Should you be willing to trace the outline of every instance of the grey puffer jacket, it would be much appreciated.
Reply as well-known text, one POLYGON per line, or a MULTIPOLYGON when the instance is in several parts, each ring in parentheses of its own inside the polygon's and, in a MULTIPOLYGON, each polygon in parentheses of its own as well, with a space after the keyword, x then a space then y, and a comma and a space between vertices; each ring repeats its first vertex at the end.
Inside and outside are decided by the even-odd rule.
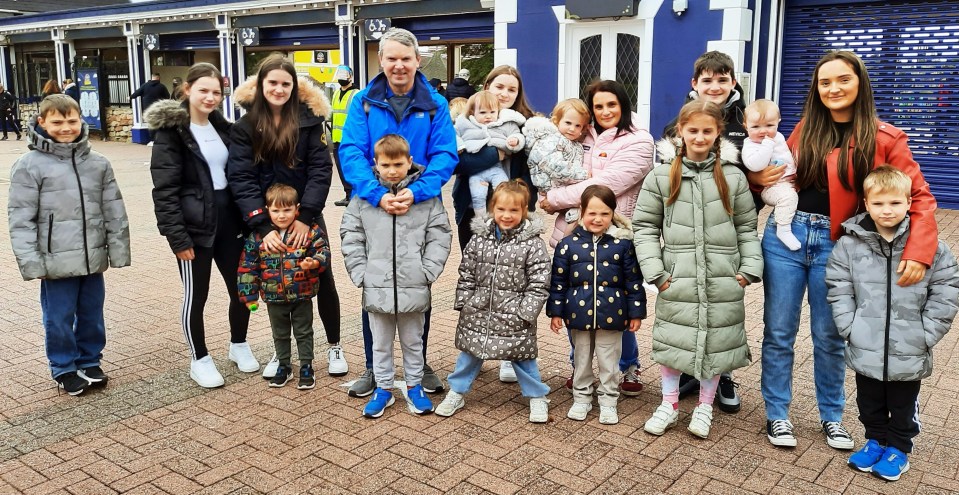
MULTIPOLYGON (((437 280, 444 268, 451 249, 452 233, 447 213, 438 196, 414 205, 403 215, 392 215, 358 197, 354 197, 342 216, 340 231, 344 261, 352 282, 363 291, 363 308, 372 313, 424 313, 431 305, 430 285, 437 280)), ((424 168, 416 164, 407 178, 395 185, 381 180, 381 184, 394 193, 406 187, 420 176, 424 168)))
POLYGON ((520 361, 535 359, 538 353, 536 334, 537 318, 549 295, 550 260, 545 243, 540 236, 543 232, 543 221, 538 215, 532 214, 516 228, 497 234, 497 227, 490 218, 475 218, 471 224, 474 234, 464 252, 459 271, 460 275, 454 307, 460 314, 455 340, 457 348, 478 358, 520 361))
MULTIPOLYGON (((757 217, 745 175, 726 157, 735 157, 738 152, 728 144, 721 164, 734 214, 729 215, 724 208, 714 177, 716 155, 711 153, 705 162, 694 162, 684 158, 679 196, 674 204, 665 205, 670 193, 670 165, 657 166, 645 179, 633 217, 634 241, 643 277, 658 287, 670 279, 670 286, 658 295, 656 302, 652 355, 654 361, 699 378, 706 378, 747 365, 751 358, 745 335, 744 289, 737 283, 736 275, 742 275, 750 282, 759 282, 763 271, 761 248, 756 231, 757 217)), ((673 157, 666 156, 671 149, 668 142, 659 148, 660 155, 666 163, 673 157)))
POLYGON ((483 147, 488 145, 507 152, 515 152, 523 149, 526 141, 521 129, 527 119, 519 112, 509 109, 501 109, 499 113, 498 120, 488 124, 481 124, 476 121, 474 116, 460 115, 456 120, 454 125, 457 137, 457 150, 461 152, 476 153, 483 147), (514 136, 518 142, 517 146, 511 146, 506 142, 514 136))
POLYGON ((57 143, 51 138, 38 132, 37 121, 34 116, 28 124, 27 132, 30 151, 19 158, 12 167, 8 211, 11 242, 23 279, 60 279, 104 272, 109 267, 123 267, 131 264, 129 224, 121 194, 108 158, 92 150, 88 140, 88 126, 83 122, 80 139, 72 143, 57 143))
POLYGON ((932 262, 924 278, 914 285, 902 288, 895 283, 900 275, 895 272, 902 258, 903 250, 909 235, 909 217, 904 219, 892 241, 886 241, 878 232, 873 221, 866 212, 845 221, 842 226, 847 235, 838 240, 826 268, 827 299, 831 305, 837 329, 846 342, 845 359, 848 366, 859 374, 881 381, 914 381, 930 376, 933 364, 932 349, 948 332, 959 308, 959 277, 956 260, 946 244, 940 240, 932 262))

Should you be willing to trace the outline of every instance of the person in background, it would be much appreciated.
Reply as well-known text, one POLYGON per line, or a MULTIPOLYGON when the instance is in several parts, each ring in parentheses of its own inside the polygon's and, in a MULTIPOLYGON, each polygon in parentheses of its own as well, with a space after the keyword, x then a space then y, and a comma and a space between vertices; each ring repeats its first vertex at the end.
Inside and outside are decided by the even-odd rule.
POLYGON ((63 92, 60 87, 55 80, 51 79, 44 85, 42 92, 42 98, 48 96, 52 94, 58 94, 63 92))
POLYGON ((441 96, 445 97, 446 91, 445 87, 442 85, 442 81, 438 78, 432 78, 429 82, 431 86, 441 96))
POLYGON ((0 124, 3 134, 2 140, 8 140, 8 124, 16 134, 18 141, 22 136, 21 129, 18 120, 17 111, 18 103, 17 98, 0 84, 0 124))
POLYGON ((79 88, 73 79, 68 78, 63 80, 63 93, 71 97, 79 104, 80 99, 79 88))
POLYGON ((332 154, 336 169, 345 193, 343 198, 334 202, 335 206, 345 206, 349 203, 353 188, 345 178, 339 156, 339 151, 342 140, 343 129, 346 124, 349 108, 354 96, 358 91, 353 85, 353 72, 351 68, 344 65, 339 65, 334 75, 340 87, 333 93, 331 102, 332 106, 331 126, 332 154))
POLYGON ((130 99, 141 98, 141 107, 144 112, 150 108, 155 102, 171 98, 170 94, 165 85, 160 81, 160 73, 153 73, 150 80, 146 82, 131 95, 130 99))
POLYGON ((458 97, 468 98, 467 99, 476 93, 476 89, 471 85, 469 80, 470 76, 470 71, 464 67, 458 72, 456 77, 447 85, 445 97, 449 102, 458 97))

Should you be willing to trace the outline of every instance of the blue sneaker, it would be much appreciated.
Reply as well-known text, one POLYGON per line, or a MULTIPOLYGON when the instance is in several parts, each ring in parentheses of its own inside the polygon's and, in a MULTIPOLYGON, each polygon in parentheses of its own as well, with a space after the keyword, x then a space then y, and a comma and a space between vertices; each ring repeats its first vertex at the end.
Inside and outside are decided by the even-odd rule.
POLYGON ((409 412, 420 415, 425 415, 433 412, 433 405, 430 399, 425 395, 425 391, 422 385, 418 385, 408 388, 407 394, 409 398, 408 404, 409 412))
POLYGON ((899 479, 901 475, 908 471, 910 467, 907 455, 895 447, 890 446, 886 448, 881 460, 872 466, 872 473, 879 478, 889 481, 895 481, 899 479))
POLYGON ((875 440, 869 439, 863 448, 851 455, 848 461, 848 465, 854 469, 863 472, 871 472, 875 464, 882 458, 886 448, 882 446, 875 440))
POLYGON ((384 413, 385 409, 393 404, 395 400, 391 391, 377 387, 373 392, 373 396, 363 409, 363 416, 370 418, 378 418, 384 413))

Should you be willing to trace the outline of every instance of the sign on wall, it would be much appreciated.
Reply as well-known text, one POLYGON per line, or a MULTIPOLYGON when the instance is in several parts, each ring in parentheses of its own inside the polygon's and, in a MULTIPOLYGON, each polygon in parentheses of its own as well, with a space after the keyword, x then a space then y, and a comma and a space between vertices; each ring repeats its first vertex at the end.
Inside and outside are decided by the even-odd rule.
POLYGON ((95 67, 85 69, 77 69, 77 83, 79 87, 80 99, 81 116, 90 129, 103 130, 100 108, 101 110, 99 95, 99 84, 98 71, 95 67))

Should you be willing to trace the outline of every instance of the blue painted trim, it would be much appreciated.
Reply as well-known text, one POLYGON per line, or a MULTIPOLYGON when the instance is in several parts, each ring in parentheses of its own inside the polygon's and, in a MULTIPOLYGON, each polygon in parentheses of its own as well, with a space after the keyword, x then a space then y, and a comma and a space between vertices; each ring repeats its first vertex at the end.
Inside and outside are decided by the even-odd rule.
POLYGON ((555 5, 562 5, 566 2, 554 0, 524 0, 517 3, 517 22, 507 25, 507 46, 517 50, 517 68, 522 76, 527 100, 535 111, 548 114, 558 101, 557 86, 558 58, 557 49, 559 45, 559 25, 551 7, 555 5))
POLYGON ((267 27, 260 28, 260 45, 267 46, 293 46, 293 42, 299 42, 303 45, 338 45, 339 37, 337 27, 331 24, 267 27))
POLYGON ((494 17, 493 12, 488 13, 448 15, 442 16, 396 18, 392 20, 393 26, 407 29, 416 35, 419 41, 431 41, 431 37, 438 37, 443 41, 450 41, 480 38, 494 38, 494 17))
POLYGON ((779 3, 775 0, 757 0, 757 3, 762 3, 762 10, 759 21, 761 27, 758 41, 754 39, 753 43, 759 43, 753 46, 758 49, 758 56, 757 65, 752 72, 753 78, 752 86, 756 89, 755 94, 756 99, 766 98, 767 99, 774 99, 774 94, 767 94, 765 88, 767 81, 767 72, 770 67, 768 61, 770 53, 769 43, 773 35, 768 28, 770 21, 771 10, 773 2, 779 3))

